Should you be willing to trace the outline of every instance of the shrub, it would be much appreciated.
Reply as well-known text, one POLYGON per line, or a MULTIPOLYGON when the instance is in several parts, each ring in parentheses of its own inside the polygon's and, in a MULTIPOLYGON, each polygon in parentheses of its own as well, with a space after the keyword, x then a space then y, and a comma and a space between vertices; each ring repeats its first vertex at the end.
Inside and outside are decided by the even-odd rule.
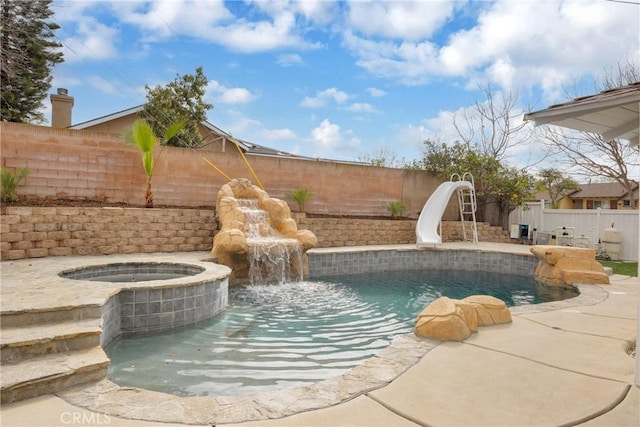
POLYGON ((309 190, 305 188, 301 188, 291 192, 290 195, 297 204, 300 212, 304 212, 305 206, 310 199, 313 195, 309 190))
MULTIPOLYGON (((153 194, 151 186, 151 182, 154 171, 157 158, 153 158, 153 152, 155 147, 159 140, 155 134, 151 125, 146 121, 142 119, 138 119, 134 123, 127 131, 124 136, 125 141, 137 147, 142 154, 142 159, 143 167, 147 176, 146 182, 145 207, 149 208, 153 208, 153 194)), ((172 124, 162 137, 165 143, 177 135, 186 123, 185 119, 172 124)))
POLYGON ((16 168, 15 171, 10 171, 3 167, 0 168, 1 186, 1 198, 2 202, 9 202, 17 200, 16 189, 29 174, 28 170, 25 168, 16 168))
POLYGON ((406 205, 399 201, 391 201, 386 204, 386 208, 388 209, 390 213, 392 218, 394 218, 401 217, 407 209, 406 205))

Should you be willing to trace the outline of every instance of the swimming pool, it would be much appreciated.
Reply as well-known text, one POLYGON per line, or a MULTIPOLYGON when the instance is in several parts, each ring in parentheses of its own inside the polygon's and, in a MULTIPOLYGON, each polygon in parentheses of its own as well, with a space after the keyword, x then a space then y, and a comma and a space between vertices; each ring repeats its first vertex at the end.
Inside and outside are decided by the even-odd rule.
POLYGON ((321 380, 342 374, 389 345, 393 338, 412 331, 416 315, 431 301, 441 296, 460 298, 475 294, 488 294, 503 299, 509 306, 538 303, 574 297, 577 293, 572 289, 551 289, 536 285, 532 276, 465 270, 445 270, 422 269, 418 270, 365 273, 348 275, 316 277, 311 281, 280 285, 235 287, 229 290, 229 308, 218 317, 184 328, 155 333, 121 337, 110 344, 107 349, 111 362, 109 378, 119 385, 133 386, 180 395, 227 395, 266 391, 321 380))

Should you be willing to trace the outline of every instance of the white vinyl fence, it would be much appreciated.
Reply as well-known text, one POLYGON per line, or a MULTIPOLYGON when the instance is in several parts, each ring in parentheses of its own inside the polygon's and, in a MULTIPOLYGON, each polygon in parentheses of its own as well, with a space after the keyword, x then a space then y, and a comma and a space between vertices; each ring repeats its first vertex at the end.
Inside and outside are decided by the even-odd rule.
POLYGON ((638 210, 582 209, 546 209, 544 201, 528 203, 528 209, 519 208, 510 213, 510 225, 528 225, 530 234, 535 237, 534 229, 538 232, 547 232, 552 233, 557 227, 574 227, 576 236, 593 244, 597 243, 602 237, 602 231, 611 227, 614 223, 614 228, 620 231, 622 238, 620 260, 638 261, 638 230, 640 219, 640 214, 638 210))

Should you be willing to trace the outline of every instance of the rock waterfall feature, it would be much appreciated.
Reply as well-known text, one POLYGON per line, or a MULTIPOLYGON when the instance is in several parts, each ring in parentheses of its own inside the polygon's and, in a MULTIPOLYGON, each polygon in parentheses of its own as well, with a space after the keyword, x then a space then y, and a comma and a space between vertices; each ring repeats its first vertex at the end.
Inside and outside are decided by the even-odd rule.
POLYGON ((221 188, 217 195, 216 212, 221 229, 214 238, 212 253, 218 262, 233 269, 229 280, 235 283, 244 282, 255 284, 276 283, 301 280, 306 270, 306 251, 317 245, 317 237, 310 230, 299 230, 286 202, 270 197, 265 191, 254 185, 247 179, 242 178, 232 180, 221 188))
POLYGON ((588 248, 582 248, 559 246, 538 245, 531 248, 530 251, 536 256, 539 261, 535 271, 535 276, 536 280, 548 286, 570 286, 576 284, 609 284, 609 278, 603 267, 595 258, 595 250, 588 248))

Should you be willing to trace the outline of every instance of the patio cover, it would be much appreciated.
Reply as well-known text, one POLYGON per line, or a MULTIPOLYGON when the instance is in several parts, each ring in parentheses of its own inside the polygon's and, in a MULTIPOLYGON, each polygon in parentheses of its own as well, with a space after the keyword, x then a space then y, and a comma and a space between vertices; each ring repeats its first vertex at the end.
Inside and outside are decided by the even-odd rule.
MULTIPOLYGON (((551 106, 543 110, 529 113, 524 115, 524 121, 534 121, 536 126, 547 124, 559 126, 581 131, 591 132, 599 134, 606 140, 619 139, 628 140, 633 147, 639 147, 640 103, 640 81, 628 85, 604 91, 598 94, 581 97, 565 103, 551 106)), ((638 333, 636 343, 635 373, 634 382, 636 386, 640 388, 640 296, 639 294, 637 315, 638 323, 638 333)), ((639 240, 640 238, 640 222, 639 224, 639 240)))
POLYGON ((554 105, 542 110, 523 115, 525 121, 534 121, 536 126, 547 124, 555 125, 572 129, 600 134, 605 140, 622 139, 630 141, 631 146, 639 146, 640 102, 640 81, 628 85, 608 90, 592 95, 577 98, 565 103, 554 105))

